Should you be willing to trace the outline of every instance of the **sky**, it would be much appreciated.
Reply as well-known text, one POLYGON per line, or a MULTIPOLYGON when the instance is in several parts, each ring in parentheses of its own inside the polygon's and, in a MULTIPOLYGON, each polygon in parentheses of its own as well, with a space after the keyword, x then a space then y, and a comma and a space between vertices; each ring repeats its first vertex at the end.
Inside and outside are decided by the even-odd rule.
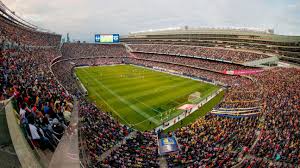
POLYGON ((71 38, 76 40, 93 41, 95 34, 99 34, 118 33, 122 35, 126 35, 130 32, 181 26, 200 27, 244 27, 267 28, 273 28, 276 34, 293 35, 300 35, 300 0, 1 0, 7 7, 14 11, 19 16, 33 24, 65 36, 68 32, 71 38))

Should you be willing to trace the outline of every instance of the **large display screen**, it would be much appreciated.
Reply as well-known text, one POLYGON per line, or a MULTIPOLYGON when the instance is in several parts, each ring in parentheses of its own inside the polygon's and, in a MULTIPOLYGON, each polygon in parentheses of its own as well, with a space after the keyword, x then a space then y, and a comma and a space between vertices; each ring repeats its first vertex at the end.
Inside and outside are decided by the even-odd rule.
POLYGON ((119 34, 95 34, 95 42, 98 43, 119 43, 119 34))

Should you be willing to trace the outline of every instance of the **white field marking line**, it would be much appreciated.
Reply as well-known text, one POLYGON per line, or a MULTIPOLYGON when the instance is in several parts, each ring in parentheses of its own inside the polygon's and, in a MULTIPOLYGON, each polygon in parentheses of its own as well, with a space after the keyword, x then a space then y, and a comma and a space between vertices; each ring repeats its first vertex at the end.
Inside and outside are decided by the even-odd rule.
POLYGON ((111 110, 113 110, 116 115, 120 117, 119 118, 125 122, 126 124, 130 126, 131 124, 126 121, 119 113, 116 113, 118 112, 114 110, 101 96, 102 95, 99 95, 96 91, 95 93, 94 89, 90 89, 93 90, 97 97, 101 99, 111 110))
MULTIPOLYGON (((162 113, 167 112, 165 111, 171 110, 169 109, 167 110, 166 110, 154 116, 150 117, 149 118, 142 121, 138 123, 133 124, 133 126, 140 125, 138 124, 144 123, 144 122, 149 120, 152 119, 156 120, 155 118, 162 113)), ((172 74, 166 72, 158 71, 159 72, 166 73, 164 74, 174 75, 178 77, 181 77, 192 80, 197 81, 204 82, 201 80, 196 80, 191 78, 178 75, 172 74)), ((155 93, 169 89, 171 87, 167 87, 163 89, 156 89, 154 93, 155 93)), ((188 83, 188 81, 186 82, 180 83, 172 86, 174 87, 178 87, 179 85, 183 85, 183 83, 188 83)), ((181 95, 179 96, 178 96, 173 99, 169 102, 174 102, 176 101, 173 101, 179 97, 183 97, 185 95, 181 95)), ((143 67, 138 66, 136 67, 143 68, 148 70, 150 69, 143 67)), ((177 104, 181 104, 177 102, 176 102, 177 104)), ((137 100, 138 102, 143 103, 141 102, 137 100)), ((154 70, 152 69, 151 69, 150 70, 154 70)), ((154 71, 156 71, 155 69, 154 71)), ((153 109, 152 107, 151 109, 153 109)))
MULTIPOLYGON (((125 84, 119 84, 112 86, 115 87, 121 87, 134 84, 137 82, 128 82, 124 85, 125 84)), ((152 75, 151 76, 145 75, 146 77, 145 78, 153 79, 151 78, 156 79, 162 79, 166 78, 166 77, 162 75, 157 78, 153 78, 156 76, 152 75)), ((114 79, 117 77, 109 77, 109 79, 114 79)), ((114 82, 108 82, 108 84, 112 83, 116 83, 114 82)), ((101 78, 106 80, 108 78, 103 78, 103 77, 101 78)), ((167 80, 166 81, 167 83, 167 80)))
POLYGON ((101 94, 100 96, 97 92, 96 93, 94 89, 89 89, 91 90, 95 93, 97 97, 101 99, 112 111, 114 111, 115 114, 123 121, 128 125, 130 126, 131 124, 126 121, 126 119, 125 119, 118 113, 116 112, 118 111, 113 110, 115 109, 111 107, 101 96, 101 94))
MULTIPOLYGON (((183 82, 178 84, 170 86, 165 86, 160 89, 154 89, 156 90, 152 93, 154 94, 165 91, 166 90, 173 88, 178 87, 182 85, 184 85, 189 82, 183 82)), ((158 111, 146 104, 138 100, 140 99, 137 98, 132 98, 135 100, 141 103, 155 111, 160 112, 158 111)), ((169 102, 174 102, 176 101, 172 101, 180 97, 182 97, 182 95, 180 95, 176 97, 169 102)), ((143 96, 147 96, 148 94, 147 95, 143 95, 143 96)))
MULTIPOLYGON (((129 85, 135 84, 135 82, 129 82, 124 85, 125 84, 118 84, 113 86, 114 88, 117 87, 121 87, 125 86, 125 87, 129 85)), ((158 78, 156 79, 163 79, 166 77, 162 76, 158 78)), ((149 76, 151 78, 155 77, 153 76, 155 75, 150 75, 152 76, 149 76)), ((110 77, 111 79, 115 79, 115 77, 110 77)), ((164 80, 166 83, 170 81, 164 80)), ((115 82, 110 82, 107 84, 113 83, 115 82)), ((107 79, 105 78, 101 77, 103 78, 101 79, 107 79)), ((148 75, 147 77, 145 78, 148 78, 148 75)))
MULTIPOLYGON (((127 93, 129 91, 134 92, 136 90, 145 90, 146 87, 147 90, 146 92, 150 92, 149 89, 150 87, 151 89, 157 85, 158 84, 153 84, 147 85, 147 87, 144 86, 146 85, 139 84, 139 86, 138 86, 133 89, 131 88, 123 89, 122 94, 125 93, 127 93)), ((159 84, 159 85, 163 84, 163 85, 167 84, 171 84, 171 82, 167 80, 164 80, 164 81, 159 84)), ((125 85, 122 86, 129 86, 131 85, 132 87, 132 84, 128 83, 125 85)), ((140 96, 139 97, 148 95, 148 93, 147 94, 143 94, 140 96)), ((154 89, 156 90, 152 93, 156 93, 158 89, 154 89)), ((149 81, 144 81, 144 83, 148 82, 149 81)), ((121 87, 118 87, 120 86, 116 87, 116 89, 121 87)), ((133 84, 135 83, 133 82, 132 82, 133 84)))
MULTIPOLYGON (((157 92, 162 92, 169 89, 181 86, 189 83, 191 81, 183 81, 185 82, 181 82, 177 84, 170 86, 165 86, 158 89, 155 89, 153 93, 154 94, 159 93, 157 92)), ((146 94, 141 95, 143 96, 139 96, 139 97, 143 97, 148 95, 148 93, 146 94)))
MULTIPOLYGON (((138 123, 132 124, 135 126, 140 124, 151 119, 152 118, 156 120, 155 118, 160 115, 160 114, 165 112, 171 109, 166 110, 162 112, 160 112, 157 110, 144 103, 140 101, 136 98, 132 98, 134 97, 130 98, 133 99, 138 102, 151 109, 154 111, 158 112, 159 114, 156 115, 142 121, 138 123)), ((178 86, 185 85, 187 83, 189 83, 189 81, 184 81, 186 82, 179 83, 175 85, 162 87, 161 89, 157 89, 153 92, 155 93, 160 92, 167 90, 171 88, 180 87, 178 86)), ((174 100, 178 98, 182 97, 185 95, 180 95, 176 97, 169 102, 175 102, 177 104, 181 104, 175 101, 174 100)))
MULTIPOLYGON (((201 102, 200 100, 201 103, 205 98, 207 98, 215 93, 218 89, 214 89, 213 92, 209 92, 211 93, 205 96, 206 97, 201 98, 201 102)), ((177 104, 184 104, 187 102, 181 103, 176 102, 178 101, 173 101, 176 99, 184 96, 185 95, 180 95, 176 97, 169 102, 175 102, 177 104)), ((172 109, 167 109, 169 110, 166 110, 162 112, 161 113, 154 116, 152 117, 154 118, 161 114, 162 113, 164 113, 172 109)), ((147 121, 147 119, 140 122, 133 125, 138 125, 145 122, 146 121, 147 121)), ((180 114, 176 115, 178 116, 182 114, 181 112, 180 114)))
MULTIPOLYGON (((166 127, 163 127, 163 125, 161 125, 155 128, 155 130, 160 129, 162 126, 164 131, 165 130, 171 127, 177 123, 182 120, 189 116, 195 112, 198 110, 196 110, 192 112, 187 115, 184 115, 182 112, 181 114, 174 117, 167 121, 168 122, 165 122, 170 124, 166 127), (180 116, 180 119, 174 124, 173 121, 176 117, 180 116)), ((202 104, 198 109, 199 109, 209 102, 223 91, 223 88, 221 88, 216 91, 210 94, 207 98, 208 99, 203 99, 202 101, 197 104, 197 105, 202 104)))
MULTIPOLYGON (((153 77, 151 76, 156 76, 165 77, 165 74, 163 74, 157 75, 157 71, 150 72, 146 72, 139 70, 138 74, 144 74, 146 76, 153 77)), ((120 74, 117 70, 116 72, 117 72, 119 73, 112 72, 112 74, 110 75, 104 75, 104 77, 102 78, 107 79, 111 79, 116 78, 111 76, 119 76, 121 75, 120 74)), ((123 73, 125 74, 121 74, 122 75, 128 75, 130 74, 126 72, 138 72, 136 71, 130 70, 125 72, 123 73)), ((105 70, 100 70, 101 72, 101 74, 106 74, 104 73, 108 71, 105 70)), ((133 75, 133 77, 138 77, 135 75, 133 75)), ((95 72, 94 70, 93 72, 95 72)))
MULTIPOLYGON (((160 92, 166 90, 170 88, 178 87, 179 85, 183 85, 189 82, 187 81, 188 82, 184 82, 171 86, 166 86, 162 88, 164 89, 156 89, 154 93, 160 92)), ((153 118, 157 117, 161 112, 160 112, 157 110, 144 103, 140 101, 136 98, 132 98, 134 97, 131 98, 138 102, 151 109, 154 111, 158 112, 159 114, 156 115, 151 118, 153 118)), ((111 108, 102 98, 101 99, 111 108)), ((148 120, 150 119, 146 119, 142 121, 143 122, 148 120)), ((179 97, 181 96, 177 96, 176 98, 175 96, 175 99, 179 97)), ((116 113, 116 112, 114 109, 113 111, 116 113)), ((138 124, 140 123, 141 123, 140 121, 138 124)), ((125 119, 124 121, 126 122, 125 119)), ((136 125, 137 125, 137 124, 133 124, 136 125)), ((178 102, 177 104, 179 104, 178 102)))
MULTIPOLYGON (((162 87, 159 89, 154 89, 156 90, 152 93, 156 94, 157 92, 161 92, 166 90, 178 87, 186 84, 190 82, 191 81, 186 81, 170 86, 166 86, 162 87)), ((142 102, 138 99, 133 97, 128 97, 132 99, 133 99, 138 102, 142 104, 150 109, 159 113, 162 113, 157 110, 142 102)), ((182 95, 175 97, 173 100, 177 99, 178 97, 182 97, 182 95)), ((153 118, 154 118, 160 114, 158 114, 152 117, 153 118)), ((142 95, 144 96, 148 95, 148 92, 146 95, 142 95)), ((143 121, 145 121, 149 120, 147 119, 145 120, 143 121)), ((169 102, 173 102, 175 101, 171 101, 169 102)), ((178 104, 181 104, 179 103, 175 102, 178 104)))
POLYGON ((151 109, 154 111, 158 112, 160 112, 150 106, 140 101, 136 98, 131 98, 138 102, 151 109))
MULTIPOLYGON (((126 80, 133 80, 131 81, 125 81, 128 83, 124 84, 114 84, 116 82, 109 82, 106 84, 113 84, 112 87, 116 88, 121 87, 123 87, 135 85, 141 85, 148 82, 152 80, 153 81, 152 79, 155 79, 162 83, 162 84, 169 83, 170 81, 164 78, 157 78, 149 77, 145 76, 145 79, 137 81, 135 78, 135 80, 129 79, 131 78, 126 78, 126 80)), ((114 77, 114 81, 116 78, 117 77, 114 77)), ((151 84, 154 86, 155 86, 155 84, 151 84)))
MULTIPOLYGON (((153 123, 157 124, 161 123, 160 122, 153 118, 142 110, 136 106, 126 100, 110 89, 108 88, 99 81, 94 79, 95 78, 91 78, 94 82, 100 85, 110 93, 117 98, 122 102, 132 109, 136 112, 145 117, 145 118, 149 118, 153 123)), ((86 70, 84 70, 87 74, 88 74, 86 70)), ((86 76, 90 77, 92 76, 88 75, 86 76)))
MULTIPOLYGON (((142 69, 150 72, 148 73, 149 72, 145 72, 152 75, 148 75, 152 78, 152 76, 154 77, 158 75, 153 75, 158 72, 159 73, 162 73, 160 74, 159 74, 159 78, 156 79, 165 78, 169 79, 172 75, 172 77, 176 77, 180 79, 181 81, 181 78, 190 79, 193 81, 200 81, 198 80, 197 80, 190 78, 182 76, 179 76, 177 75, 164 72, 155 70, 153 69, 149 69, 144 67, 136 66, 131 66, 137 69, 133 69, 135 70, 138 69, 136 70, 142 69), (170 75, 168 77, 164 76, 166 75, 170 75)), ((161 91, 167 90, 169 88, 167 88, 162 90, 158 89, 157 90, 156 88, 154 93, 161 91)), ((175 85, 171 86, 164 86, 167 87, 172 88, 174 87, 178 87, 175 85)), ((116 77, 108 77, 113 79, 116 77)), ((96 71, 92 71, 93 73, 96 71)), ((166 82, 167 83, 168 83, 167 79, 166 82)), ((130 84, 130 83, 128 84, 129 86, 130 84)), ((127 84, 125 85, 124 86, 128 85, 127 84)), ((122 86, 123 86, 123 85, 119 85, 122 86)), ((147 76, 146 74, 145 76, 147 76)), ((183 86, 183 83, 182 84, 183 86)))
MULTIPOLYGON (((169 89, 172 88, 178 87, 187 83, 189 83, 189 81, 186 81, 175 85, 162 87, 162 89, 157 89, 152 93, 156 94, 157 92, 161 92, 169 89)), ((146 104, 140 101, 138 100, 140 99, 135 98, 131 98, 133 99, 144 105, 153 110, 159 113, 160 114, 158 114, 154 116, 151 117, 154 118, 161 114, 162 113, 167 111, 171 109, 166 110, 162 112, 160 112, 146 104)), ((180 95, 176 97, 171 100, 170 102, 175 102, 177 104, 181 104, 175 101, 174 100, 178 98, 182 97, 185 95, 180 95)), ((147 121, 147 120, 148 119, 144 120, 141 122, 147 121)))
MULTIPOLYGON (((181 104, 185 104, 187 102, 181 103, 176 102, 178 101, 174 101, 178 98, 180 98, 186 95, 180 95, 176 97, 170 100, 172 101, 169 102, 175 102, 177 105, 175 108, 179 105, 181 104)), ((172 109, 172 108, 169 109, 164 111, 159 113, 159 114, 156 115, 151 118, 155 118, 163 113, 164 113, 172 109)), ((145 122, 146 121, 148 121, 146 120, 148 119, 144 120, 138 123, 134 124, 134 125, 138 125, 145 122)), ((213 94, 210 94, 208 95, 201 100, 203 100, 205 98, 210 96, 211 95, 213 94)), ((178 115, 182 115, 180 114, 182 113, 178 114, 178 115)))
MULTIPOLYGON (((176 97, 169 102, 174 102, 178 104, 181 104, 175 101, 174 100, 178 98, 182 97, 185 95, 180 95, 176 97)), ((164 111, 159 113, 159 114, 156 115, 151 118, 155 118, 160 115, 172 109, 172 108, 169 109, 164 111)), ((144 120, 138 123, 137 123, 133 125, 138 125, 145 122, 145 121, 149 121, 148 120, 149 119, 144 120)))
POLYGON ((190 80, 199 81, 205 83, 206 83, 217 86, 217 84, 213 82, 208 82, 210 81, 203 80, 197 77, 198 78, 195 78, 183 75, 184 74, 179 74, 173 73, 163 70, 159 70, 143 66, 136 65, 134 64, 130 64, 130 65, 146 69, 159 72, 172 75, 183 78, 192 79, 190 80))

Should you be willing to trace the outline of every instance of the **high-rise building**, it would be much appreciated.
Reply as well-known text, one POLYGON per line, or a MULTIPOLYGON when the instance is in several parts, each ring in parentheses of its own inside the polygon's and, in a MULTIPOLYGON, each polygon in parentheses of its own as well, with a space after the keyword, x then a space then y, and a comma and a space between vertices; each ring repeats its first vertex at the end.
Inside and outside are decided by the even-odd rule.
POLYGON ((70 40, 69 33, 67 33, 67 43, 70 43, 70 40))

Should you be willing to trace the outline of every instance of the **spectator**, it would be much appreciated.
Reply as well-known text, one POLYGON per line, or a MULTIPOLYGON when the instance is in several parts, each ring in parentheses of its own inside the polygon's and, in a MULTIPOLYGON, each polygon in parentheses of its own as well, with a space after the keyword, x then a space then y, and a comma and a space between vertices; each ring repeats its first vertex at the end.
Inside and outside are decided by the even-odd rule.
POLYGON ((268 58, 269 56, 252 52, 249 52, 236 50, 220 48, 211 47, 193 46, 185 45, 181 45, 151 44, 137 44, 133 45, 127 45, 131 48, 133 52, 144 53, 166 54, 168 55, 189 56, 202 57, 215 60, 220 60, 233 62, 238 63, 243 63, 248 61, 252 61, 265 58, 268 58))

